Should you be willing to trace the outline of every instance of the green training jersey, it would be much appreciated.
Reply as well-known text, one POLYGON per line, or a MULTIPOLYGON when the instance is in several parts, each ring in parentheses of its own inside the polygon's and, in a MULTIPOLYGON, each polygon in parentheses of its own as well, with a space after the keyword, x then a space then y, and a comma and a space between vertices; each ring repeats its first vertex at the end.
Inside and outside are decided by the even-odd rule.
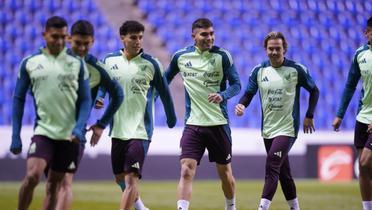
POLYGON ((358 114, 356 118, 359 122, 367 124, 372 124, 372 49, 370 44, 366 44, 359 48, 356 52, 353 58, 352 64, 350 68, 347 80, 344 91, 342 97, 340 106, 337 113, 337 117, 343 118, 347 108, 349 104, 356 89, 359 80, 362 79, 362 92, 359 104, 358 114))
POLYGON ((167 79, 169 83, 177 73, 180 72, 184 84, 186 97, 186 104, 185 123, 190 125, 205 126, 211 126, 228 124, 227 100, 239 93, 240 89, 240 83, 239 76, 236 70, 231 56, 229 52, 214 45, 210 50, 202 52, 195 46, 189 46, 175 53, 166 74, 167 79), (208 95, 212 93, 220 93, 223 98, 222 102, 218 104, 208 102, 208 95), (227 89, 227 80, 229 82, 229 86, 227 89))
POLYGON ((162 75, 163 70, 161 65, 156 58, 154 58, 142 51, 135 57, 128 61, 122 49, 120 51, 109 54, 104 60, 105 63, 114 79, 119 83, 123 90, 125 96, 123 102, 118 110, 115 114, 112 122, 110 134, 112 138, 116 138, 124 140, 135 139, 150 140, 153 132, 154 105, 155 89, 158 91, 162 99, 163 103, 169 105, 165 105, 165 109, 171 107, 173 114, 174 112, 173 107, 166 81, 164 81, 162 75), (170 103, 164 103, 165 99, 170 103))
POLYGON ((77 104, 79 84, 80 79, 83 77, 84 81, 88 79, 88 72, 82 60, 67 53, 65 48, 58 56, 54 56, 47 53, 45 49, 40 49, 38 53, 27 58, 22 62, 18 76, 19 81, 30 81, 30 87, 36 108, 36 113, 37 117, 34 132, 35 135, 43 135, 56 140, 69 140, 76 123, 78 110, 77 104))
POLYGON ((299 103, 300 87, 303 87, 309 91, 315 87, 315 83, 304 66, 291 60, 285 59, 283 65, 277 68, 271 66, 270 62, 266 61, 254 68, 250 76, 246 92, 254 94, 259 90, 262 109, 263 120, 262 125, 262 136, 265 138, 273 138, 281 135, 293 137, 297 137, 299 126, 299 103))

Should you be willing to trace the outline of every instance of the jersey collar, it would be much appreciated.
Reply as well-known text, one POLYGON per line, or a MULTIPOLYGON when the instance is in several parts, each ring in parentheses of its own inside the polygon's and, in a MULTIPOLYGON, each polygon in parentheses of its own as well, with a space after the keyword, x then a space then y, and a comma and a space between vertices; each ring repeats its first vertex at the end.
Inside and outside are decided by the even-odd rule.
POLYGON ((65 46, 64 49, 56 56, 51 55, 46 49, 46 47, 41 47, 40 49, 41 53, 42 53, 47 56, 50 57, 58 58, 65 55, 67 51, 67 49, 65 46))
MULTIPOLYGON (((132 60, 130 61, 135 60, 139 59, 144 52, 142 48, 139 53, 137 54, 139 55, 137 55, 131 59, 132 60)), ((124 48, 120 50, 120 52, 124 58, 128 60, 125 55, 124 50, 124 48)))

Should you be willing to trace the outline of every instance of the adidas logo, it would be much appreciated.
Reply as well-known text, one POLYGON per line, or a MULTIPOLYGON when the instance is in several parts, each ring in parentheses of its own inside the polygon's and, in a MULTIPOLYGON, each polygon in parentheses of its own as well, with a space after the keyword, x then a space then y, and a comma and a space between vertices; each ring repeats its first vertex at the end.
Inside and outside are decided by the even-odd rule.
POLYGON ((269 81, 266 75, 261 81, 262 82, 268 82, 269 81))
POLYGON ((141 169, 140 168, 140 166, 138 162, 137 162, 132 165, 130 166, 133 168, 141 169))
POLYGON ((40 64, 39 63, 35 70, 41 70, 45 68, 40 64))
POLYGON ((188 61, 184 66, 189 68, 193 66, 192 65, 191 61, 188 61))
POLYGON ((280 158, 282 157, 282 152, 280 151, 276 152, 273 154, 277 156, 280 158))
POLYGON ((68 165, 68 169, 72 170, 76 168, 76 166, 74 162, 71 162, 69 166, 68 165))
POLYGON ((28 153, 31 154, 35 153, 36 151, 36 144, 34 143, 33 142, 30 146, 28 153))
POLYGON ((115 65, 114 65, 109 69, 114 70, 118 70, 118 67, 116 63, 115 65))
POLYGON ((231 155, 229 153, 226 158, 226 160, 227 160, 231 159, 231 155))
POLYGON ((360 64, 367 63, 365 57, 364 59, 360 61, 360 64))

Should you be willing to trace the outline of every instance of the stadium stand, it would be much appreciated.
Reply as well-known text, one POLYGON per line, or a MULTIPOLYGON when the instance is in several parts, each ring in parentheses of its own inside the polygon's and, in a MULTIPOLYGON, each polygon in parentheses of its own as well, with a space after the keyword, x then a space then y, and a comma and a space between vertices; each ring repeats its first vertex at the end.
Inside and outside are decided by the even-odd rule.
MULTIPOLYGON (((194 0, 137 0, 133 2, 143 11, 144 18, 156 28, 156 33, 163 41, 168 51, 173 54, 176 50, 193 43, 190 37, 191 29, 191 24, 197 17, 208 17, 215 23, 216 37, 216 45, 220 45, 231 52, 240 75, 244 91, 251 69, 265 58, 262 42, 265 35, 270 31, 275 30, 282 31, 287 37, 289 44, 287 57, 305 64, 313 76, 320 90, 320 99, 315 118, 316 128, 329 129, 337 107, 347 75, 353 53, 361 45, 365 43, 363 35, 363 27, 366 19, 372 12, 372 2, 361 0, 311 0, 307 1, 295 0, 255 0, 251 1, 239 0, 226 1, 222 0, 206 0, 202 1, 194 0)), ((116 30, 111 27, 104 15, 97 7, 94 0, 65 0, 61 1, 49 0, 5 0, 0 2, 0 60, 1 64, 0 69, 0 125, 9 125, 11 118, 12 93, 14 89, 19 63, 24 56, 31 54, 44 43, 41 36, 42 25, 50 15, 61 15, 71 24, 77 19, 82 18, 90 20, 96 28, 96 43, 91 52, 101 58, 108 52, 115 50, 122 45, 117 38, 116 30)), ((233 116, 233 108, 240 97, 235 97, 229 101, 229 111, 232 126, 257 128, 261 125, 259 101, 257 96, 252 102, 245 117, 239 118, 233 116)), ((343 127, 349 129, 353 129, 360 91, 357 91, 349 107, 351 111, 346 114, 343 127)), ((29 96, 25 111, 24 124, 32 124, 35 114, 33 108, 32 101, 29 96)), ((158 125, 165 125, 162 108, 157 104, 157 109, 161 109, 156 115, 158 125)), ((302 117, 307 106, 306 94, 302 99, 302 117)), ((179 119, 178 125, 182 125, 179 119)))

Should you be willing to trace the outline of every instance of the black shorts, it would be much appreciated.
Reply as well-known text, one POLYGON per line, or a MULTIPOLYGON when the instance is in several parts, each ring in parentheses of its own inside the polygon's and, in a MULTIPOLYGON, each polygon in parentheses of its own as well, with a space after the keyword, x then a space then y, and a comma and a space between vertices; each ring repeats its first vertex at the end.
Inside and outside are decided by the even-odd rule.
POLYGON ((127 173, 132 172, 137 173, 140 179, 142 176, 142 169, 144 162, 145 158, 147 154, 150 142, 149 140, 133 139, 127 140, 123 140, 115 138, 112 138, 111 157, 112 166, 113 172, 116 175, 123 173, 127 173))
POLYGON ((357 120, 355 125, 354 140, 354 145, 357 149, 361 149, 365 147, 370 149, 371 151, 372 149, 372 134, 367 132, 368 126, 368 124, 365 124, 358 121, 357 120))
POLYGON ((206 148, 208 150, 210 162, 215 162, 219 164, 227 164, 231 162, 232 154, 231 133, 230 129, 228 125, 208 126, 204 126, 186 125, 180 143, 181 152, 180 159, 188 158, 195 159, 199 165, 206 148))
POLYGON ((74 172, 77 170, 78 164, 80 145, 67 140, 54 140, 42 135, 34 135, 31 140, 27 158, 35 157, 44 159, 47 163, 47 167, 54 171, 59 172, 74 172))

